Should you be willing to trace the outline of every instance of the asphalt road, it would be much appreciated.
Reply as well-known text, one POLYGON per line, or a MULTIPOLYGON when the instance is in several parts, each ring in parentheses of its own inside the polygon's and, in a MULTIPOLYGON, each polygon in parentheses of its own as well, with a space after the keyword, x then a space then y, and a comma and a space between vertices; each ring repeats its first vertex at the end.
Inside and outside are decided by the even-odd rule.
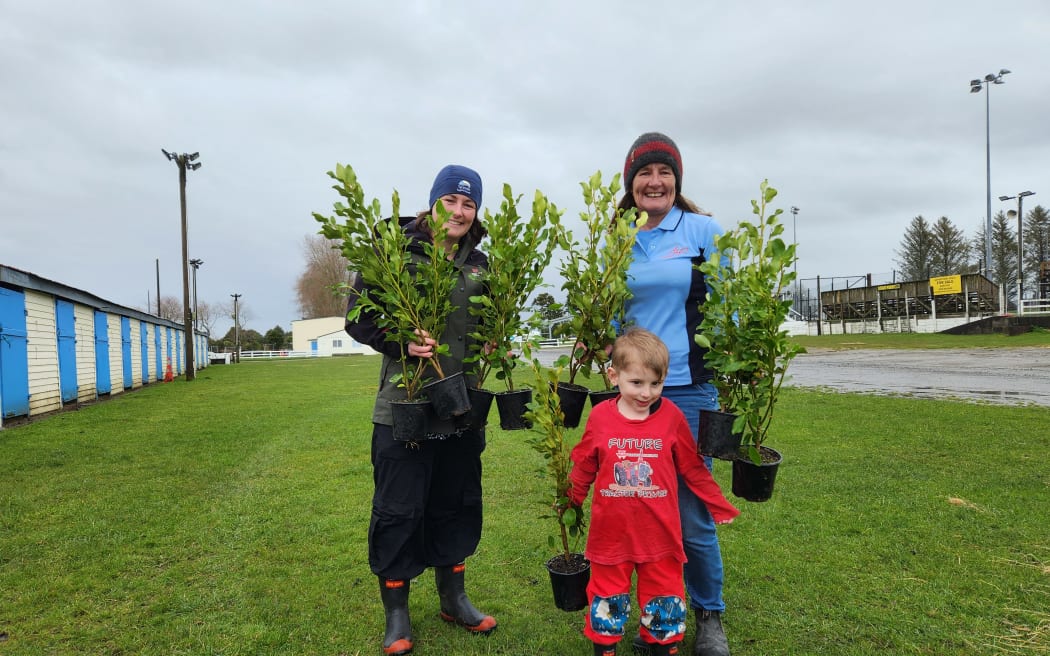
MULTIPOLYGON (((817 350, 798 356, 789 366, 789 380, 784 384, 803 388, 820 388, 843 392, 861 392, 929 398, 975 401, 1014 405, 1037 405, 1050 407, 1050 347, 1025 347, 1019 348, 935 349, 897 349, 817 350)), ((567 347, 543 348, 537 355, 542 364, 551 364, 559 354, 569 352, 567 347)))
POLYGON ((788 367, 789 385, 847 392, 867 392, 929 398, 970 400, 1005 404, 1050 406, 1050 347, 1025 347, 1019 348, 934 349, 864 349, 840 351, 817 351, 798 356, 788 367))

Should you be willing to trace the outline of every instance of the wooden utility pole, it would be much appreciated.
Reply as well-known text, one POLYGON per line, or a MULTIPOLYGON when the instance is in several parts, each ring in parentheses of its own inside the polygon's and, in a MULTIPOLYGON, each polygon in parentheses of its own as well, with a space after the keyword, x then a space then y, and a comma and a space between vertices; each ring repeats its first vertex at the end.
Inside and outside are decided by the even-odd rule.
POLYGON ((236 293, 230 295, 234 298, 235 346, 235 362, 239 363, 240 361, 239 323, 239 308, 238 301, 242 294, 236 293))
POLYGON ((196 364, 194 354, 195 333, 192 320, 192 310, 190 304, 190 297, 186 200, 186 169, 195 170, 200 169, 201 163, 196 161, 199 157, 199 153, 185 154, 177 154, 161 149, 166 157, 177 164, 179 173, 181 220, 182 270, 183 284, 183 316, 186 371, 186 381, 195 381, 196 364))

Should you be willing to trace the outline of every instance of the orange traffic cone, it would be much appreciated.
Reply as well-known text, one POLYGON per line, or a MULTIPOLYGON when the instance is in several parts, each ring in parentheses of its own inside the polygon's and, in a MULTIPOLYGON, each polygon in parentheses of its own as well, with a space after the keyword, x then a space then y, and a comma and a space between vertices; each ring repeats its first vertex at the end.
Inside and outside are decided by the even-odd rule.
POLYGON ((167 362, 164 378, 164 382, 173 382, 174 376, 170 359, 167 362))

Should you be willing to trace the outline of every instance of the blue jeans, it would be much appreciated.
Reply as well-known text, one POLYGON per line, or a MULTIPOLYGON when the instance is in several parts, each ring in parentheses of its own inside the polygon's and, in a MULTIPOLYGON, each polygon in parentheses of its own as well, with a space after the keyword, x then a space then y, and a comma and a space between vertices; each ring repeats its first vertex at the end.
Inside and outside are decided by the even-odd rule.
MULTIPOLYGON (((684 567, 684 577, 691 607, 712 611, 724 611, 725 606, 722 594, 724 576, 722 560, 714 521, 701 500, 694 494, 683 480, 679 478, 679 505, 685 554, 688 560, 684 567)), ((719 408, 717 391, 711 383, 698 385, 668 386, 664 388, 662 396, 671 400, 682 410, 688 421, 695 441, 698 433, 700 410, 715 410, 719 408)), ((712 458, 704 458, 708 468, 712 469, 713 463, 712 458)))

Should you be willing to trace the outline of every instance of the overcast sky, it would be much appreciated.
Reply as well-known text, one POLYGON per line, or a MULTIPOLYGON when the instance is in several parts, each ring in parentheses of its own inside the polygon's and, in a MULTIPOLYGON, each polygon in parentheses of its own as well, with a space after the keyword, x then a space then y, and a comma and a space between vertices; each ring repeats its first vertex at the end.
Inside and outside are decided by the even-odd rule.
POLYGON ((684 161, 684 192, 728 227, 748 216, 762 178, 779 190, 778 207, 799 206, 796 224, 800 278, 844 279, 871 273, 876 283, 891 280, 903 231, 914 216, 948 217, 970 237, 985 222, 985 92, 970 94, 968 81, 1005 68, 1013 72, 990 90, 992 213, 1015 206, 995 198, 1031 189, 1026 211, 1050 195, 1050 1, 1036 0, 739 1, 545 1, 202 1, 0 0, 0 263, 89 291, 116 303, 142 308, 155 297, 155 260, 160 259, 160 294, 182 297, 178 170, 160 151, 199 152, 203 167, 188 176, 189 257, 203 259, 197 282, 199 300, 217 303, 241 293, 249 327, 262 332, 299 318, 293 286, 304 265, 301 241, 318 230, 311 212, 328 212, 336 198, 326 174, 338 162, 354 165, 367 193, 389 209, 390 192, 398 189, 405 214, 425 207, 433 175, 447 162, 472 166, 484 177, 486 207, 496 210, 503 182, 528 199, 539 188, 575 218, 582 208, 578 184, 596 171, 621 172, 627 148, 642 131, 663 131, 678 142, 684 161))

